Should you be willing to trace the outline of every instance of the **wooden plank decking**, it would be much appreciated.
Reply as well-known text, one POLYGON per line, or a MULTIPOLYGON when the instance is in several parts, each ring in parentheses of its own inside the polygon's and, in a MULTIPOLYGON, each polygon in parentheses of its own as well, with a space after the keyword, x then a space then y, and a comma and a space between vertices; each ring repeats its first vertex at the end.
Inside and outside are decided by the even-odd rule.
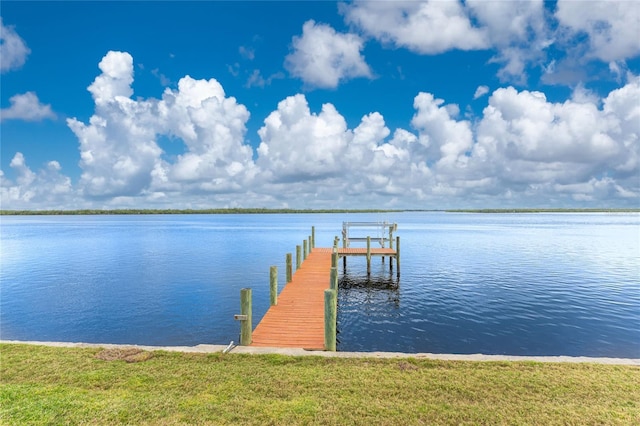
MULTIPOLYGON (((330 277, 332 248, 314 248, 302 263, 301 268, 295 272, 290 283, 286 284, 278 297, 277 305, 271 307, 253 332, 251 346, 274 347, 287 347, 324 350, 324 290, 330 287, 330 277)), ((339 257, 348 256, 366 256, 367 248, 338 248, 339 257)), ((387 248, 371 248, 371 256, 395 256, 395 250, 387 248)))
MULTIPOLYGON (((338 253, 340 257, 345 256, 366 256, 367 252, 367 248, 338 248, 338 253)), ((388 248, 371 248, 370 252, 372 256, 395 256, 396 253, 394 249, 388 248)))
POLYGON ((277 305, 271 307, 253 332, 251 346, 284 347, 289 347, 324 350, 324 290, 330 286, 331 250, 314 249, 293 276, 292 281, 285 286, 278 297, 277 305))

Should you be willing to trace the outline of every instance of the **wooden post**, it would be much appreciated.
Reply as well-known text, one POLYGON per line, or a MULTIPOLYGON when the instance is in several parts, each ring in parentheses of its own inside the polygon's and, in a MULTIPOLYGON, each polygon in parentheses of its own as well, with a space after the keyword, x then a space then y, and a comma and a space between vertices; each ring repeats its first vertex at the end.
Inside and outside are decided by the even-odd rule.
POLYGON ((247 346, 251 344, 252 340, 252 288, 242 288, 241 291, 241 315, 244 317, 240 320, 241 324, 241 328, 240 345, 247 346))
POLYGON ((312 241, 312 237, 310 234, 308 237, 308 253, 310 254, 312 251, 313 246, 312 241))
POLYGON ((311 247, 314 248, 315 248, 315 226, 312 226, 311 231, 311 247))
POLYGON ((338 274, 337 267, 331 267, 330 272, 330 289, 334 290, 338 290, 338 274))
POLYGON ((371 271, 371 245, 370 236, 367 236, 367 252, 366 256, 367 262, 367 274, 370 275, 371 271))
MULTIPOLYGON (((386 231, 387 231, 386 227, 383 226, 382 237, 381 244, 382 248, 385 248, 386 246, 385 237, 386 239, 386 231)), ((385 260, 385 255, 381 256, 382 263, 384 264, 385 260)))
POLYGON ((277 266, 271 266, 270 269, 270 305, 273 306, 277 305, 278 290, 277 273, 277 266))
POLYGON ((301 247, 302 246, 298 245, 296 247, 296 270, 300 269, 301 265, 301 247))
POLYGON ((288 283, 292 281, 292 254, 287 252, 286 257, 286 283, 288 283))
POLYGON ((307 240, 303 240, 303 260, 306 260, 308 253, 308 251, 307 240))
MULTIPOLYGON (((393 227, 390 227, 389 230, 389 246, 392 250, 394 248, 393 233, 393 227)), ((393 256, 390 256, 389 259, 390 271, 393 271, 393 256)))
POLYGON ((400 275, 400 236, 396 237, 396 256, 397 272, 397 276, 399 279, 400 275))
POLYGON ((337 311, 337 290, 327 289, 324 292, 324 318, 325 322, 324 327, 324 345, 326 351, 336 351, 336 333, 337 311))
POLYGON ((332 269, 333 267, 337 267, 338 257, 338 253, 337 248, 334 247, 332 251, 331 265, 332 269))

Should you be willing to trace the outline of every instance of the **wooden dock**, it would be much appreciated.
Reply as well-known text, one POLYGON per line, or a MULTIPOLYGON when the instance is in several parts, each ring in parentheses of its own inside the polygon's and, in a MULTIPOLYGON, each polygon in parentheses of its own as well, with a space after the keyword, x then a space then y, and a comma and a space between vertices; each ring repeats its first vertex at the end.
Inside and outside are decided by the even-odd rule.
MULTIPOLYGON (((304 348, 311 350, 325 350, 325 320, 324 293, 326 289, 330 288, 330 279, 333 248, 313 248, 309 254, 292 276, 291 282, 287 283, 278 296, 276 305, 271 306, 252 334, 251 346, 304 348)), ((390 248, 336 248, 339 257, 356 256, 388 256, 393 259, 397 254, 395 250, 390 248)))
POLYGON ((330 286, 331 250, 324 251, 319 249, 314 249, 293 276, 292 281, 285 285, 278 297, 277 305, 271 306, 252 334, 252 346, 285 347, 303 348, 320 350, 324 349, 324 290, 330 286))

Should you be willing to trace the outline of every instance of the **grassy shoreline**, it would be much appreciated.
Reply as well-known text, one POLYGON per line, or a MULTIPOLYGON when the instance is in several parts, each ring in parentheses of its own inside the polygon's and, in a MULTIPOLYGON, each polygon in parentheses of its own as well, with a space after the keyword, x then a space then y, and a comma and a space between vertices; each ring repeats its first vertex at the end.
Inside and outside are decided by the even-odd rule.
POLYGON ((414 212, 436 212, 459 213, 579 213, 635 213, 640 212, 640 208, 541 208, 537 209, 529 208, 503 209, 448 209, 444 210, 414 209, 278 209, 256 208, 221 208, 217 209, 115 209, 111 210, 93 209, 71 210, 0 210, 0 215, 10 216, 23 215, 142 215, 185 214, 301 214, 348 213, 352 214, 361 213, 391 213, 414 212))
POLYGON ((640 366, 519 362, 479 362, 400 359, 296 357, 278 355, 200 354, 153 352, 135 362, 105 360, 99 348, 61 348, 16 344, 0 344, 0 414, 3 424, 295 424, 637 424, 640 419, 640 366))

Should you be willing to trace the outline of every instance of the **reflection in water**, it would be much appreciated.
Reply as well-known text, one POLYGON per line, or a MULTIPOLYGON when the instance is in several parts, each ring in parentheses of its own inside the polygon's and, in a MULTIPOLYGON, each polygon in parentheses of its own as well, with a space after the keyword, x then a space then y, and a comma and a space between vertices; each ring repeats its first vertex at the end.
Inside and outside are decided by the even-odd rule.
POLYGON ((343 270, 339 283, 338 302, 337 341, 338 351, 341 347, 340 333, 343 328, 346 332, 351 327, 359 328, 353 321, 363 317, 368 318, 373 323, 378 322, 382 317, 383 321, 392 321, 400 316, 400 283, 395 274, 389 271, 379 271, 375 274, 367 276, 366 272, 357 269, 351 270, 347 268, 343 270))
POLYGON ((339 282, 339 298, 347 300, 350 303, 360 303, 366 312, 366 307, 373 304, 377 305, 381 303, 392 304, 394 308, 398 309, 400 305, 399 280, 392 276, 353 276, 347 273, 342 276, 339 282))

